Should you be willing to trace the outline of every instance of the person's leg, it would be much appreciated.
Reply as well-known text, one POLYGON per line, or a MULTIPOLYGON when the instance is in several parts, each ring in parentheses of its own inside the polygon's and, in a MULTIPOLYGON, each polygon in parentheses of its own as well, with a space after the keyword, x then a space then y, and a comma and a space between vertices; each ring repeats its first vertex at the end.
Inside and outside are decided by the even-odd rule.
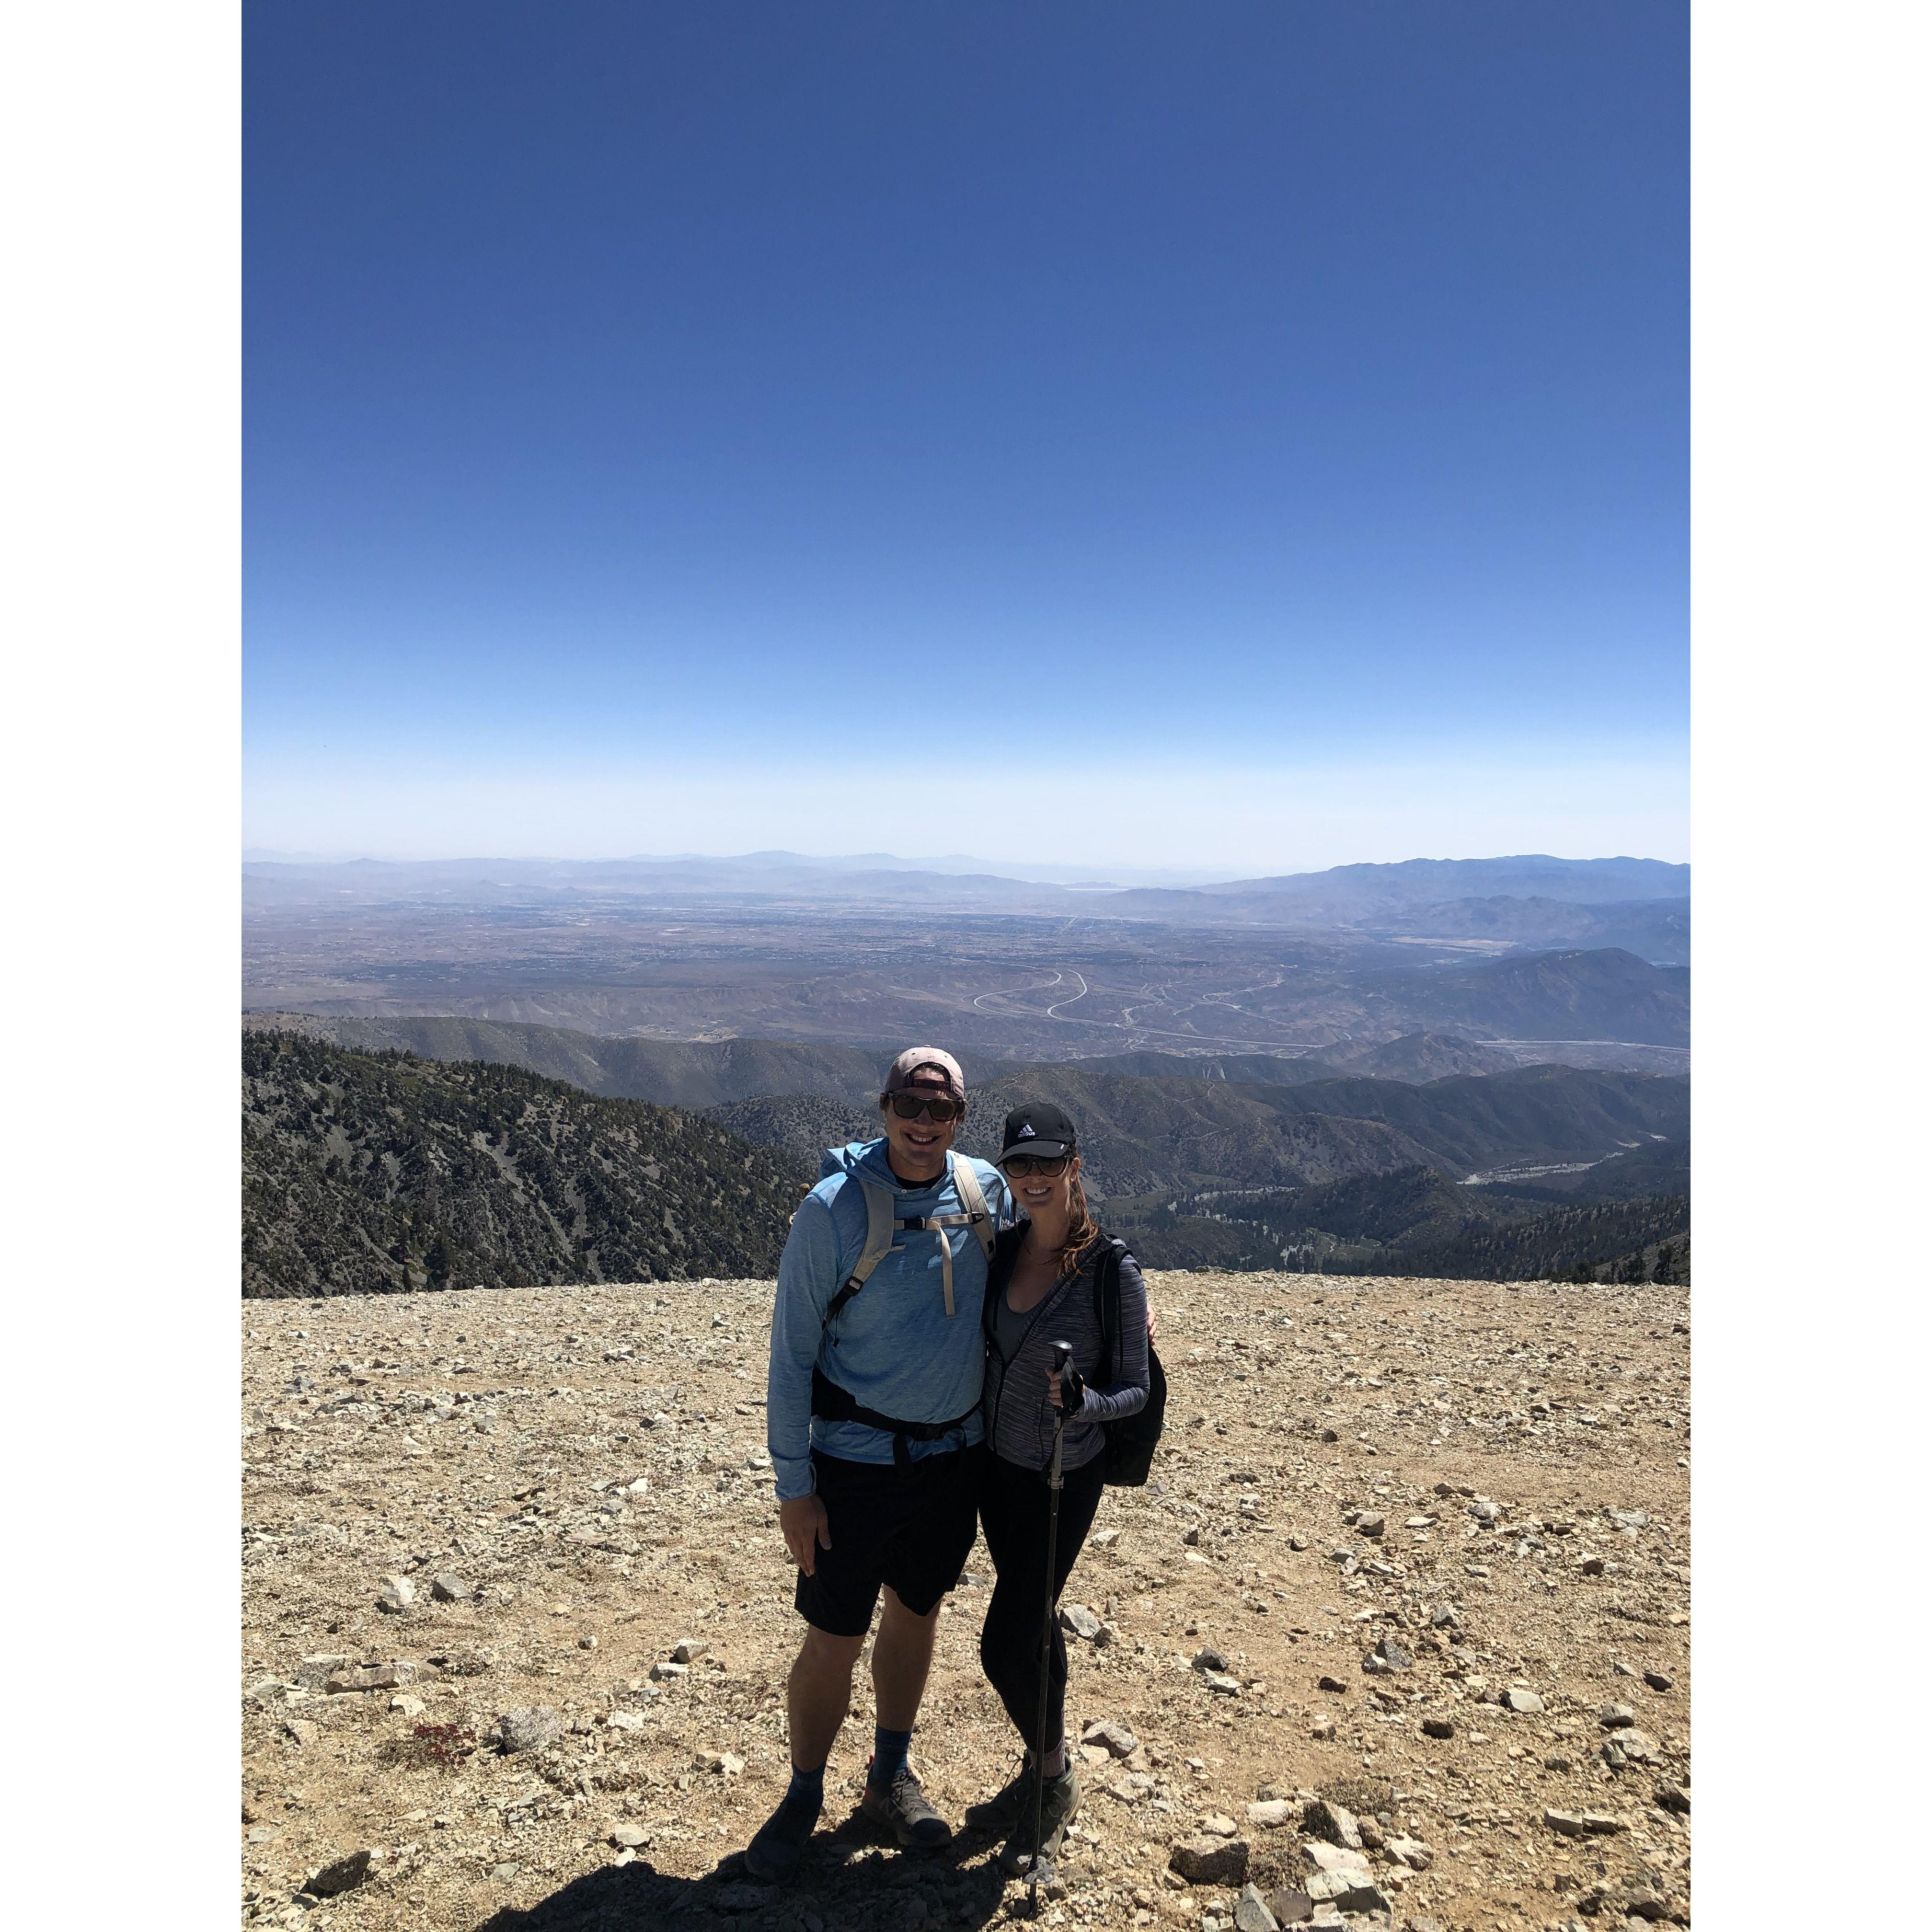
MULTIPOLYGON (((821 1772, 850 1707, 853 1670, 866 1640, 862 1634, 856 1636, 836 1635, 810 1626, 788 1680, 788 1713, 791 1760, 795 1769, 821 1772)), ((887 1593, 888 1618, 896 1600, 887 1593)))
POLYGON ((865 1641, 880 1584, 877 1539, 867 1533, 875 1520, 870 1496, 890 1472, 879 1473, 829 1458, 814 1457, 820 1495, 826 1504, 832 1545, 819 1551, 814 1576, 797 1577, 794 1600, 808 1628, 788 1678, 787 1700, 792 1776, 785 1796, 746 1848, 746 1864, 754 1878, 784 1882, 795 1875, 822 1808, 824 1768, 850 1706, 852 1670, 865 1641))
MULTIPOLYGON (((999 1587, 1014 1586, 996 1626, 989 1608, 988 1641, 982 1637, 982 1662, 1033 1756, 1040 1714, 1040 1658, 1048 1574, 1046 1556, 1052 1497, 1045 1483, 1017 1471, 996 1497, 986 1524, 989 1550, 1007 1555, 999 1587)), ((1001 1867, 1016 1875, 1027 1871, 1031 1859, 1036 1779, 1039 1780, 1040 1843, 1043 1858, 1055 1856, 1082 1801, 1079 1783, 1068 1762, 1064 1702, 1067 1676, 1065 1641, 1056 1618, 1049 1627, 1046 1754, 1036 1768, 1029 1765, 1019 1783, 1010 1838, 998 1856, 1001 1867)), ((1060 1503, 1053 1576, 1056 1602, 1097 1511, 1102 1481, 1098 1463, 1066 1474, 1060 1503)))
MULTIPOLYGON (((1040 1626, 1045 1591, 1045 1550, 1048 1491, 1033 1473, 996 1461, 982 1492, 981 1523, 997 1577, 980 1636, 982 1668, 1030 1753, 1037 1718, 1040 1626)), ((1057 1647, 1064 1642, 1057 1627, 1052 1639, 1057 1647)))
MULTIPOLYGON (((1096 1514, 1105 1483, 1097 1457, 1093 1463, 1064 1476, 1057 1531, 1052 1598, 1058 1604, 1096 1514)), ((1069 1675, 1064 1637, 1055 1618, 1049 1664, 1048 1736, 1050 1742, 1044 1768, 1050 1778, 1061 1775, 1066 1766, 1064 1700, 1069 1675)), ((1039 1572, 1044 1575, 1043 1534, 1039 1572)), ((1034 1675, 1034 1696, 1037 1698, 1037 1672, 1034 1675)))
POLYGON ((892 1586, 884 1587, 879 1630, 870 1664, 879 1726, 909 1732, 915 1724, 934 1653, 940 1605, 936 1604, 922 1617, 908 1609, 892 1586))
POLYGON ((872 1665, 878 1712, 874 1755, 861 1807, 908 1846, 934 1850, 950 1839, 950 1827, 926 1800, 906 1760, 910 1738, 928 1676, 944 1598, 956 1583, 976 1534, 981 1454, 976 1448, 916 1459, 904 1476, 882 1558, 884 1605, 872 1665))

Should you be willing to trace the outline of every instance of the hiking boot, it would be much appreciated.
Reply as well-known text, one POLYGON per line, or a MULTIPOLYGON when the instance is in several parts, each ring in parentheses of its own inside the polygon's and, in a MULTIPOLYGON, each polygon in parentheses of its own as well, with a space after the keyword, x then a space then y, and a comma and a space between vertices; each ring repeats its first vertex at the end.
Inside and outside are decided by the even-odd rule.
POLYGON ((934 1850, 946 1845, 952 1836, 951 1828, 926 1799, 918 1778, 909 1768, 904 1768, 893 1779, 890 1792, 878 1790, 868 1779, 859 1808, 863 1815, 891 1832, 900 1845, 922 1850, 934 1850))
POLYGON ((963 1820, 968 1828, 991 1832, 1010 1830, 1022 1815, 1022 1802, 1030 1803, 1034 1775, 1032 1754, 1028 1752, 1015 1776, 994 1796, 968 1808, 963 1820))
POLYGON ((755 1880, 768 1883, 787 1883, 795 1877, 820 1814, 820 1805, 796 1798, 789 1792, 748 1844, 743 1856, 746 1869, 755 1880))
MULTIPOLYGON (((1078 1812, 1081 1794, 1076 1774, 1070 1762, 1062 1775, 1046 1778, 1042 1807, 1040 1847, 1042 1864, 1059 1852, 1066 1827, 1078 1812)), ((1011 1875, 1024 1876, 1029 1868, 1033 1850, 1032 1780, 1028 1777, 1018 1817, 1010 1836, 998 1856, 998 1864, 1011 1875)))

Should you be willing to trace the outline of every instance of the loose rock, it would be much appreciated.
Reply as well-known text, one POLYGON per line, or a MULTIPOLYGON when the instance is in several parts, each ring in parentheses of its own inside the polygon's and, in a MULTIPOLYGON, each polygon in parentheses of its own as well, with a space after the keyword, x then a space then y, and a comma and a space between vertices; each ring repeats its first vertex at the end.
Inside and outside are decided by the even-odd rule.
POLYGON ((1546 1826, 1562 1835, 1573 1837, 1615 1834, 1626 1828, 1622 1820, 1606 1814, 1593 1811, 1574 1813, 1557 1810, 1546 1810, 1543 1815, 1546 1826))
POLYGON ((561 1738, 567 1726, 560 1713, 548 1706, 520 1707, 503 1713, 499 1718, 497 1734, 500 1748, 507 1755, 544 1750, 561 1738))
POLYGON ((1062 1604, 1059 1612, 1059 1621, 1062 1628, 1078 1637, 1090 1641, 1096 1637, 1102 1626, 1100 1619, 1090 1608, 1076 1602, 1062 1604))
POLYGON ((1208 1885, 1235 1887, 1244 1883, 1247 1876, 1250 1848, 1246 1840, 1202 1834, 1176 1845, 1172 1850, 1168 1868, 1192 1885, 1208 1885))
POLYGON ((383 1855, 380 1850, 364 1848, 347 1854, 321 1868, 308 1879, 304 1888, 314 1898, 334 1897, 360 1886, 369 1879, 374 1866, 382 1860, 383 1855))
POLYGON ((1301 1816, 1301 1828, 1312 1837, 1328 1845, 1360 1852, 1363 1839, 1354 1815, 1344 1808, 1329 1800, 1318 1798, 1306 1804, 1301 1816))
POLYGON ((1279 1922, 1256 1886, 1251 1882, 1244 1886, 1236 1901, 1234 1916, 1235 1932, 1279 1932, 1279 1922))

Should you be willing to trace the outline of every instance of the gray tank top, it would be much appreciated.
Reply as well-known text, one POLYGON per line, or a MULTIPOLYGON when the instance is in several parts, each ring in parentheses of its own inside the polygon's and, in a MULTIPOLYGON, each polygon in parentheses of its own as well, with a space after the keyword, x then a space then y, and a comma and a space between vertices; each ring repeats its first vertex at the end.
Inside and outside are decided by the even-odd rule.
POLYGON ((1011 1361, 1038 1309, 1037 1306, 1023 1312, 1017 1312, 1011 1308, 1006 1294, 1003 1288, 995 1307, 994 1318, 994 1340, 1003 1363, 1011 1361))

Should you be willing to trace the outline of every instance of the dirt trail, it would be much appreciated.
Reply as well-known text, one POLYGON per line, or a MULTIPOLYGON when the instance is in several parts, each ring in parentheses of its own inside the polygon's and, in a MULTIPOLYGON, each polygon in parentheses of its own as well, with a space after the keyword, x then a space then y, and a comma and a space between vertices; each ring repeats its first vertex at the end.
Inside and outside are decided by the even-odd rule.
MULTIPOLYGON (((1427 1848, 1415 1870, 1369 1847, 1373 1886, 1398 1925, 1580 1927, 1688 1916, 1688 1300, 1682 1290, 1198 1274, 1150 1276, 1172 1387, 1167 1438, 1147 1490, 1110 1492, 1069 1591, 1107 1633, 1074 1644, 1070 1719, 1117 1720, 1138 1742, 1124 1761, 1090 1748, 1084 1804, 1046 1924, 1232 1926, 1235 1892, 1172 1874, 1172 1847, 1230 1823, 1262 1892, 1310 1885, 1304 1797, 1323 1792, 1427 1848), (1601 1814, 1602 1835, 1565 1835, 1546 1814, 1601 1814), (1409 1662, 1370 1673, 1364 1661, 1384 1638, 1409 1662), (1287 1801, 1285 1826, 1247 1810, 1268 1794, 1287 1801)), ((826 1825, 795 1892, 749 1886, 731 1862, 784 1786, 783 1680, 798 1634, 764 1455, 764 1365, 771 1284, 727 1282, 244 1304, 244 1922, 351 1932, 377 1928, 718 1925, 789 1931, 991 1924, 1012 1905, 982 1837, 928 1861, 875 1846, 845 1820, 871 1744, 866 1677, 829 1772, 826 1825), (488 1742, 505 1712, 553 1709, 561 1733, 548 1747, 506 1755, 488 1742), (295 1896, 322 1867, 375 1851, 361 1883, 311 1905, 295 1896)), ((982 1545, 947 1610, 914 1761, 950 1818, 1009 1775, 1017 1750, 976 1661, 988 1569, 982 1545)))

